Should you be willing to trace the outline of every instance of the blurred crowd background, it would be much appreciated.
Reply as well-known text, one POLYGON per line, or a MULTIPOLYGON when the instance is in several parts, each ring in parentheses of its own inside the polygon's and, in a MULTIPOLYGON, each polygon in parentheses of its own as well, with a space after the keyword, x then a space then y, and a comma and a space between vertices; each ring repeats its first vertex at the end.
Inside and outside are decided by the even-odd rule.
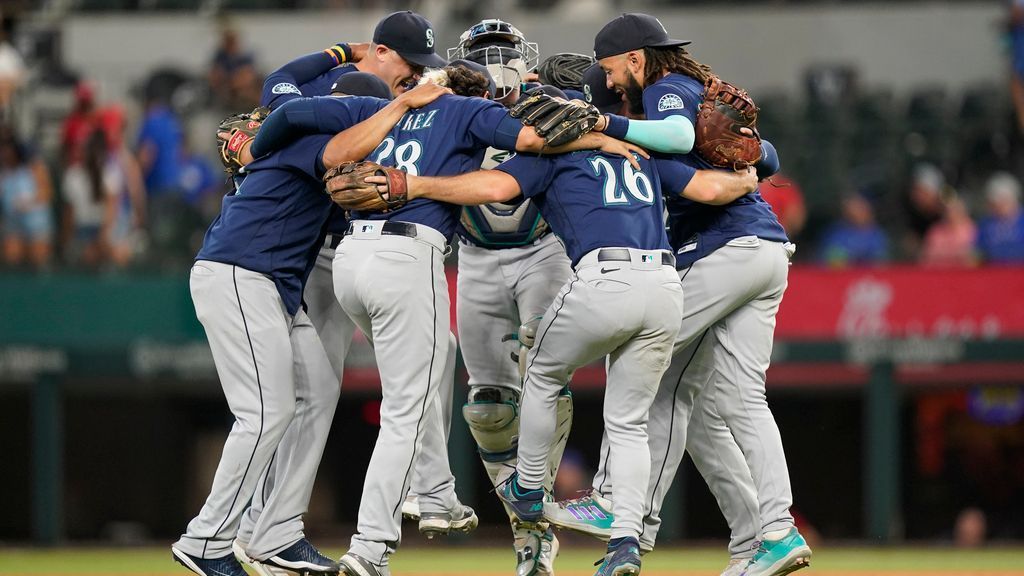
MULTIPOLYGON (((193 255, 225 189, 212 145, 212 121, 221 116, 252 108, 258 101, 263 75, 295 54, 276 54, 272 63, 252 49, 263 39, 230 12, 244 6, 233 0, 56 0, 37 4, 7 1, 0 15, 0 163, 2 190, 3 267, 43 270, 68 267, 101 270, 129 267, 178 267, 193 255), (201 67, 167 63, 178 46, 157 43, 152 48, 151 67, 133 78, 116 77, 128 89, 112 89, 103 67, 71 65, 63 40, 68 21, 130 15, 124 23, 145 26, 147 13, 157 21, 194 12, 216 41, 201 67)), ((1024 90, 1016 66, 1024 66, 1024 9, 1013 3, 990 26, 989 37, 950 38, 950 52, 967 42, 983 42, 1000 46, 998 67, 1005 73, 963 86, 945 86, 939 77, 925 84, 867 84, 858 65, 836 61, 809 66, 787 89, 752 90, 762 110, 760 131, 780 149, 784 172, 761 189, 800 248, 796 261, 835 266, 918 263, 922 265, 975 266, 987 263, 1024 262, 1024 214, 1020 211, 1024 118, 1024 90)), ((410 6, 408 2, 309 0, 264 0, 244 3, 246 9, 331 9, 386 10, 410 6)), ((443 6, 450 26, 487 12, 487 2, 414 2, 412 8, 443 6)), ((512 11, 553 10, 556 3, 521 1, 502 5, 512 11)), ((696 55, 715 66, 715 46, 697 45, 696 55)), ((828 13, 833 4, 825 2, 792 2, 828 13)), ((681 9, 679 4, 652 1, 649 9, 681 9)), ((612 14, 623 2, 599 2, 612 14)), ((124 49, 111 41, 109 51, 124 49)), ((744 86, 744 77, 728 79, 744 86)), ((693 10, 707 10, 696 1, 693 10)))
MULTIPOLYGON (((1020 2, 955 1, 837 2, 830 0, 751 0, 729 7, 708 1, 536 0, 4 0, 0 5, 0 291, 0 435, 8 460, 32 463, 17 473, 0 475, 0 487, 12 502, 0 517, 0 540, 53 542, 64 538, 134 542, 174 536, 205 493, 228 420, 204 342, 190 309, 185 274, 227 187, 213 145, 218 119, 256 106, 264 75, 293 58, 340 41, 368 41, 374 23, 390 10, 415 9, 434 21, 441 54, 467 26, 487 16, 508 19, 540 46, 542 58, 559 51, 590 53, 593 32, 620 11, 646 11, 660 16, 672 34, 695 40, 691 52, 729 81, 749 89, 761 109, 760 132, 779 149, 784 171, 760 189, 799 248, 779 331, 790 338, 786 306, 797 307, 798 281, 824 270, 876 271, 932 268, 954 276, 917 276, 910 289, 955 306, 957 287, 930 282, 998 269, 1005 281, 994 312, 991 336, 1021 337, 1023 293, 1015 293, 1024 267, 1024 5, 1020 2)), ((1020 357, 1009 353, 998 371, 898 372, 903 387, 882 400, 889 419, 879 425, 866 371, 837 356, 832 369, 769 372, 769 392, 787 445, 803 531, 826 538, 939 538, 970 546, 992 539, 1024 539, 1024 393, 1020 357), (890 426, 893 442, 879 441, 874 426, 890 426), (873 488, 879 468, 892 483, 873 488)), ((364 462, 372 442, 346 443, 345 438, 372 438, 377 421, 372 351, 364 344, 351 354, 335 431, 325 461, 308 525, 326 531, 354 518, 352 462, 364 462)), ((666 538, 722 538, 724 526, 692 466, 676 487, 688 514, 667 521, 666 538)), ((478 467, 467 434, 456 417, 452 450, 464 500, 482 509, 486 522, 502 518, 478 467)), ((558 483, 561 496, 588 485, 600 426, 580 417, 558 483)), ((837 324, 884 310, 894 289, 852 278, 837 324)), ((600 371, 577 375, 577 414, 600 412, 600 371)), ((938 314, 936 334, 974 336, 980 328, 938 314)), ((828 341, 849 335, 829 324, 830 333, 810 335, 828 341)))

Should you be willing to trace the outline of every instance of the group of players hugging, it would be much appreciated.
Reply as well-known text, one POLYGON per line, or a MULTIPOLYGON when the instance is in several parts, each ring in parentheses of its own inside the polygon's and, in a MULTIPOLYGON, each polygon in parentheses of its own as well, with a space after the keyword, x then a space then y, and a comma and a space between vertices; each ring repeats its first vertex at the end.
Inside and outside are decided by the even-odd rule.
POLYGON ((292 61, 266 78, 260 109, 226 119, 217 131, 221 154, 233 183, 191 269, 190 291, 234 419, 208 499, 172 549, 173 559, 198 575, 243 576, 247 566, 258 574, 385 576, 400 541, 403 515, 429 536, 476 529, 477 514, 457 499, 446 447, 453 408, 456 347, 444 261, 458 241, 457 325, 470 388, 462 410, 483 464, 510 519, 518 576, 552 576, 559 545, 553 527, 587 533, 608 543, 597 576, 635 575, 656 541, 663 501, 686 451, 703 475, 731 529, 730 559, 722 575, 777 576, 808 566, 811 552, 793 523, 790 481, 780 436, 764 395, 775 322, 794 248, 756 187, 780 167, 775 149, 755 131, 757 108, 747 93, 721 80, 648 14, 622 14, 596 33, 592 56, 559 53, 539 64, 539 48, 508 22, 488 18, 467 29, 444 59, 435 52, 433 27, 423 16, 404 10, 380 20, 369 43, 342 43, 292 61), (380 431, 365 475, 355 536, 339 561, 323 556, 305 537, 303 522, 341 388, 344 360, 357 327, 373 346, 381 381, 380 431), (591 490, 572 500, 554 501, 551 489, 574 416, 570 381, 575 369, 603 358, 607 369, 600 465, 591 490))

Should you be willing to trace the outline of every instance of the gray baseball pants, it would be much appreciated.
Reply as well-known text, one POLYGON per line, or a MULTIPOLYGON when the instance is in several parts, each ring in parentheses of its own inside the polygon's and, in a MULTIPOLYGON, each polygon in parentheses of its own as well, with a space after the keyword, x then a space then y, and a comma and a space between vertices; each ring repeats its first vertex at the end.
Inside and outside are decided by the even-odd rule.
MULTIPOLYGON (((767 405, 764 376, 770 362, 776 314, 786 287, 791 245, 748 237, 738 238, 679 273, 687 304, 671 365, 664 375, 651 411, 650 438, 652 473, 647 493, 642 543, 652 548, 661 522, 660 509, 686 449, 721 507, 731 530, 730 553, 735 559, 750 556, 752 542, 764 532, 793 526, 791 487, 779 430, 767 405)), ((594 480, 594 487, 605 495, 616 492, 602 456, 601 467, 594 480)), ((603 445, 602 455, 609 453, 603 445)))
POLYGON ((226 400, 236 419, 226 441, 208 499, 175 546, 188 554, 204 558, 216 558, 228 555, 244 512, 264 471, 275 457, 280 464, 276 479, 277 489, 272 490, 252 531, 249 548, 259 559, 268 557, 302 538, 302 523, 289 521, 295 509, 305 512, 340 392, 314 326, 303 311, 289 316, 273 281, 265 275, 235 266, 200 260, 192 267, 190 286, 197 316, 206 331, 226 400))
POLYGON ((662 376, 669 363, 683 311, 683 293, 673 266, 662 264, 663 252, 606 248, 588 253, 580 260, 574 273, 546 312, 538 330, 537 340, 529 355, 522 401, 518 472, 522 485, 531 488, 541 487, 547 471, 546 463, 554 438, 557 395, 575 369, 607 355, 607 381, 604 406, 604 420, 611 456, 608 472, 616 485, 611 538, 638 537, 642 529, 645 488, 648 484, 651 463, 647 435, 648 413, 662 376), (601 254, 609 250, 628 253, 629 261, 600 261, 601 254))
MULTIPOLYGON (((356 221, 352 223, 353 234, 346 236, 337 249, 333 267, 335 293, 346 313, 373 342, 382 385, 381 428, 366 473, 356 532, 348 550, 378 565, 385 565, 401 540, 401 506, 410 485, 414 463, 421 449, 434 452, 437 465, 449 466, 439 394, 443 379, 453 374, 446 365, 450 358, 450 304, 443 262, 447 251, 446 239, 437 230, 416 224, 416 238, 383 233, 383 221, 356 221)), ((421 511, 450 510, 456 505, 454 492, 425 490, 420 501, 421 511)), ((450 469, 447 474, 429 474, 430 478, 450 477, 450 469)))

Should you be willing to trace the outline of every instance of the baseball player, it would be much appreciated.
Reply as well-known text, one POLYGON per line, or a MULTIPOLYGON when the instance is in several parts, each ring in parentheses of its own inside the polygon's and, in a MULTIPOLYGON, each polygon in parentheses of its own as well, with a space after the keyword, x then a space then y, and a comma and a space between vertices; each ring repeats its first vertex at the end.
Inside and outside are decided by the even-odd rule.
MULTIPOLYGON (((639 171, 630 162, 592 150, 546 158, 518 155, 494 169, 448 178, 408 178, 409 198, 420 196, 467 204, 509 200, 521 194, 532 199, 562 240, 575 271, 545 313, 534 346, 528 353, 517 469, 497 492, 523 523, 540 521, 550 452, 555 446, 557 402, 562 389, 574 370, 607 354, 608 376, 604 417, 613 452, 611 473, 617 480, 615 526, 599 575, 638 574, 640 566, 639 549, 644 493, 651 467, 646 440, 647 411, 654 398, 662 372, 667 368, 682 312, 682 293, 662 221, 661 188, 684 191, 696 171, 678 162, 657 163, 638 156, 639 171)), ((753 189, 755 175, 747 174, 747 189, 753 189)))
MULTIPOLYGON (((408 490, 411 467, 423 432, 422 417, 435 404, 440 375, 448 358, 449 306, 443 260, 458 219, 458 207, 429 200, 421 200, 384 214, 354 212, 351 227, 337 250, 334 265, 335 292, 346 312, 373 341, 382 383, 381 429, 367 473, 357 528, 349 550, 341 559, 342 568, 351 574, 373 576, 389 573, 388 560, 400 541, 400 508, 408 490), (402 362, 385 362, 385 358, 402 358, 402 362)), ((446 96, 399 121, 370 157, 411 174, 453 174, 480 165, 485 147, 540 152, 545 144, 532 128, 525 128, 500 105, 481 98, 446 96)), ((292 101, 270 116, 253 144, 255 155, 264 142, 278 145, 295 136, 295 130, 331 133, 345 127, 344 119, 336 119, 341 102, 329 98, 292 101)), ((482 96, 489 86, 488 78, 463 68, 445 67, 442 77, 459 95, 482 96)), ((619 142, 595 134, 552 152, 601 145, 625 154, 627 149, 619 142)), ((331 142, 347 140, 342 134, 331 142)))
MULTIPOLYGON (((765 374, 770 358, 775 316, 786 286, 788 261, 793 249, 770 209, 755 191, 723 205, 709 205, 677 197, 668 200, 670 238, 687 302, 686 313, 676 343, 673 364, 666 372, 651 412, 650 440, 653 469, 662 471, 650 480, 643 541, 652 548, 660 521, 659 510, 686 447, 733 527, 732 561, 725 573, 755 576, 785 574, 808 565, 811 552, 795 527, 789 511, 792 495, 779 432, 765 400, 765 374), (756 532, 743 527, 752 507, 747 480, 752 482, 758 508, 756 532), (703 396, 697 415, 699 434, 688 440, 687 427, 698 392, 703 396), (756 536, 761 538, 750 561, 744 561, 736 546, 756 536), (738 459, 730 438, 737 444, 744 458, 738 459)), ((689 43, 671 39, 657 18, 641 14, 626 14, 607 24, 595 38, 595 53, 606 74, 607 85, 623 93, 631 111, 653 120, 667 120, 693 128, 710 68, 692 59, 682 46, 689 43)), ((612 492, 613 485, 603 458, 602 468, 595 477, 596 496, 550 508, 553 523, 585 508, 601 512, 601 494, 612 492)), ((762 176, 778 170, 773 148, 766 144, 763 151, 762 176)), ((692 153, 676 159, 693 167, 713 169, 702 157, 692 153)), ((605 130, 614 135, 619 129, 613 119, 605 130)), ((597 524, 584 516, 576 525, 597 524)))
POLYGON ((212 222, 192 270, 190 284, 197 315, 207 334, 225 395, 236 421, 228 437, 207 501, 172 549, 172 558, 197 574, 241 576, 246 573, 230 550, 241 518, 259 479, 275 454, 278 462, 276 481, 254 527, 247 551, 255 560, 302 573, 337 574, 339 565, 319 553, 284 515, 305 511, 340 391, 321 342, 301 306, 302 286, 312 267, 330 204, 320 190, 325 161, 335 163, 365 155, 380 122, 393 124, 407 110, 439 96, 444 90, 435 86, 426 86, 382 107, 377 99, 346 98, 347 124, 376 115, 350 133, 351 139, 345 146, 331 145, 329 136, 305 137, 246 166, 247 175, 235 192, 225 197, 220 215, 212 222))
MULTIPOLYGON (((521 393, 521 374, 513 355, 520 353, 518 341, 507 339, 507 334, 525 335, 535 330, 540 318, 572 271, 562 246, 539 213, 535 205, 523 197, 509 202, 463 207, 458 227, 459 247, 457 302, 457 319, 470 390, 463 412, 492 485, 499 486, 514 471, 519 427, 519 400, 521 393)), ((519 98, 523 76, 537 65, 537 45, 528 41, 518 29, 506 22, 489 18, 464 31, 457 46, 448 50, 449 58, 465 59, 482 67, 492 80, 491 98, 508 106, 519 98)), ((513 524, 514 546, 522 574, 551 575, 559 544, 551 530, 539 535, 513 524)), ((566 392, 559 400, 559 442, 551 457, 547 488, 552 486, 572 421, 572 397, 566 392)), ((489 170, 514 153, 491 148, 486 153, 481 167, 489 170)), ((510 521, 515 517, 509 509, 510 521)))
MULTIPOLYGON (((433 35, 429 21, 416 13, 405 11, 388 15, 377 24, 371 44, 340 43, 320 52, 298 58, 268 76, 264 84, 261 104, 273 110, 296 97, 327 95, 344 78, 350 86, 358 86, 351 94, 388 98, 403 92, 418 78, 426 62, 423 47, 409 39, 427 39, 433 35)), ((323 343, 338 381, 342 380, 344 362, 356 327, 341 308, 334 293, 331 270, 335 249, 349 225, 343 211, 333 207, 326 225, 327 236, 306 285, 304 300, 307 312, 323 343)), ((444 439, 427 439, 428 449, 422 450, 412 485, 415 491, 444 494, 432 501, 456 502, 453 476, 444 451, 438 451, 433 442, 447 443, 454 383, 455 337, 451 335, 449 371, 442 380, 441 396, 444 401, 439 408, 445 432, 444 439)), ((456 504, 453 510, 428 510, 420 520, 420 527, 428 536, 451 531, 469 531, 475 528, 478 521, 471 508, 456 504)), ((233 547, 240 561, 252 565, 245 551, 249 535, 261 508, 262 498, 269 490, 263 481, 240 528, 238 540, 233 547)), ((272 487, 273 473, 272 466, 268 471, 272 487)))

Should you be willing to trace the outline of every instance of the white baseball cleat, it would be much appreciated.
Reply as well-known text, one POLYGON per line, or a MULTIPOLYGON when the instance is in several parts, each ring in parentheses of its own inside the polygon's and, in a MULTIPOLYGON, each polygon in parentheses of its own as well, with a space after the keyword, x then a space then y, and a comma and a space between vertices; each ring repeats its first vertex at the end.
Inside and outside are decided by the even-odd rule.
POLYGON ((401 511, 403 518, 415 521, 420 521, 420 510, 417 496, 411 493, 409 493, 402 504, 401 511))
POLYGON ((232 542, 232 550, 236 559, 244 566, 250 569, 259 576, 294 576, 290 572, 258 562, 248 556, 246 549, 249 543, 236 539, 232 542))

